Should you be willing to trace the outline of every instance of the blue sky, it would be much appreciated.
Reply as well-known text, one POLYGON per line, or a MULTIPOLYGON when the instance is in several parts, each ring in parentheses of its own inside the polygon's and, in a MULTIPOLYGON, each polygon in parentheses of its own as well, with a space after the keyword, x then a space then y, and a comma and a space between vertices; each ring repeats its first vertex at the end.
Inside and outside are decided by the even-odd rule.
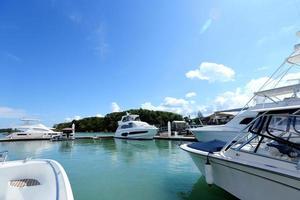
POLYGON ((295 43, 299 42, 295 34, 300 28, 300 2, 288 0, 256 1, 208 1, 154 0, 150 1, 136 0, 121 1, 81 0, 74 1, 68 0, 1 0, 0 5, 0 92, 0 128, 17 124, 20 117, 33 117, 41 119, 43 123, 50 125, 74 118, 101 115, 114 111, 143 107, 148 109, 173 111, 186 115, 194 115, 199 109, 204 113, 209 113, 214 110, 241 106, 255 89, 258 81, 267 76, 289 55, 295 43))

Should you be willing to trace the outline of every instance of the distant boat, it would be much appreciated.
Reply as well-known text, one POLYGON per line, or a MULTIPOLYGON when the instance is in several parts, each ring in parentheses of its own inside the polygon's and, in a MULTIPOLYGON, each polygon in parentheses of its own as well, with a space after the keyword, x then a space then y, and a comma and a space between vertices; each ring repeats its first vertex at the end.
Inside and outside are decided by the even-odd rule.
POLYGON ((7 139, 21 140, 32 139, 50 139, 53 137, 59 136, 63 133, 61 132, 53 131, 53 130, 38 122, 38 120, 34 119, 21 119, 24 123, 23 125, 13 128, 16 129, 16 132, 14 132, 6 136, 7 139))
POLYGON ((6 199, 39 200, 74 200, 73 195, 70 183, 67 175, 63 167, 57 162, 53 160, 43 160, 41 159, 27 160, 5 161, 7 152, 2 152, 0 155, 0 184, 1 188, 0 193, 0 199, 6 199))
POLYGON ((118 127, 115 133, 115 138, 132 139, 153 139, 153 137, 157 134, 158 130, 156 127, 140 120, 139 115, 132 115, 127 113, 127 115, 123 116, 119 122, 118 123, 118 127))

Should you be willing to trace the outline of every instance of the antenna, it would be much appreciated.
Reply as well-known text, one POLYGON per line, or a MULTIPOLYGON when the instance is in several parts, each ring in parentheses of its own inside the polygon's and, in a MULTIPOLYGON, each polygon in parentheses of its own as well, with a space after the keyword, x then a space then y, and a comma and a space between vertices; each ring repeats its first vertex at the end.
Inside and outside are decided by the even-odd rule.
POLYGON ((24 122, 24 125, 28 125, 32 122, 39 122, 40 120, 32 118, 21 118, 23 119, 19 119, 24 122))

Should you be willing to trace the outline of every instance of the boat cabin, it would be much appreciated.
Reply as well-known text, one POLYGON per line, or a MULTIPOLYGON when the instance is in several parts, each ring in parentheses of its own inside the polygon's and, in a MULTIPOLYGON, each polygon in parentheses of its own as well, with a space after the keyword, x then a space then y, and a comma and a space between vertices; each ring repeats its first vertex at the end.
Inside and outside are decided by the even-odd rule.
POLYGON ((141 121, 139 115, 134 115, 128 114, 122 117, 120 122, 125 123, 123 122, 134 121, 141 121))
POLYGON ((243 135, 234 143, 225 148, 225 151, 232 149, 236 151, 249 153, 271 158, 285 161, 295 163, 299 163, 300 159, 300 115, 288 114, 267 114, 259 117, 253 122, 249 128, 248 133, 243 135))

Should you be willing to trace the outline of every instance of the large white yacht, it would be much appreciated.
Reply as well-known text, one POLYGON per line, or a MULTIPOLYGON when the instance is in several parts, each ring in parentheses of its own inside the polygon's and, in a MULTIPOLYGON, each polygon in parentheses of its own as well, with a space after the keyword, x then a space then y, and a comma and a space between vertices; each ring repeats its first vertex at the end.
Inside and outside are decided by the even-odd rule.
POLYGON ((154 126, 149 124, 141 121, 139 115, 135 115, 129 114, 127 113, 126 115, 122 117, 120 121, 118 123, 118 127, 115 133, 115 137, 117 138, 132 139, 153 139, 153 137, 157 134, 158 130, 159 129, 154 126))
POLYGON ((42 199, 47 200, 74 200, 73 195, 70 183, 67 175, 63 167, 57 162, 53 160, 26 160, 6 161, 7 152, 0 152, 0 199, 13 200, 13 199, 32 200, 38 200, 42 199))
MULTIPOLYGON (((288 114, 282 114, 282 110, 273 109, 273 114, 263 114, 251 123, 249 131, 240 135, 231 142, 227 143, 217 140, 180 145, 182 149, 188 152, 199 169, 204 176, 208 184, 214 184, 229 192, 240 199, 248 200, 270 199, 274 200, 289 199, 299 199, 300 193, 300 115, 288 114)), ((296 107, 290 106, 284 111, 291 113, 299 112, 300 106, 296 107)))
POLYGON ((290 72, 293 65, 298 65, 300 62, 300 45, 295 45, 295 52, 289 57, 283 63, 264 84, 259 91, 254 93, 254 95, 244 107, 248 109, 244 109, 239 113, 230 121, 224 125, 220 125, 206 126, 188 129, 195 135, 198 141, 210 141, 216 139, 226 142, 231 140, 244 129, 248 128, 248 124, 257 117, 260 110, 264 108, 264 112, 270 112, 274 109, 287 106, 300 106, 300 99, 298 95, 300 91, 300 83, 295 84, 279 86, 281 82, 289 71, 290 72), (261 90, 264 88, 268 88, 269 89, 261 90))
POLYGON ((259 98, 261 97, 273 102, 268 102, 264 101, 263 103, 257 103, 253 106, 245 110, 243 110, 230 121, 224 125, 218 125, 206 126, 188 129, 195 135, 198 141, 210 141, 216 139, 227 142, 233 139, 239 132, 248 127, 250 122, 254 120, 258 115, 258 113, 262 110, 267 113, 272 111, 274 109, 279 108, 286 109, 283 107, 290 106, 300 106, 300 99, 297 94, 299 93, 300 89, 300 84, 295 84, 293 85, 285 86, 267 90, 256 92, 254 95, 259 98), (282 99, 279 99, 279 96, 286 96, 282 99))
POLYGON ((25 123, 22 125, 14 128, 18 131, 12 133, 5 137, 8 139, 19 140, 23 140, 30 139, 28 140, 39 139, 50 139, 53 137, 54 137, 58 136, 62 134, 62 132, 53 131, 53 130, 38 122, 38 120, 34 119, 20 119, 25 123))

